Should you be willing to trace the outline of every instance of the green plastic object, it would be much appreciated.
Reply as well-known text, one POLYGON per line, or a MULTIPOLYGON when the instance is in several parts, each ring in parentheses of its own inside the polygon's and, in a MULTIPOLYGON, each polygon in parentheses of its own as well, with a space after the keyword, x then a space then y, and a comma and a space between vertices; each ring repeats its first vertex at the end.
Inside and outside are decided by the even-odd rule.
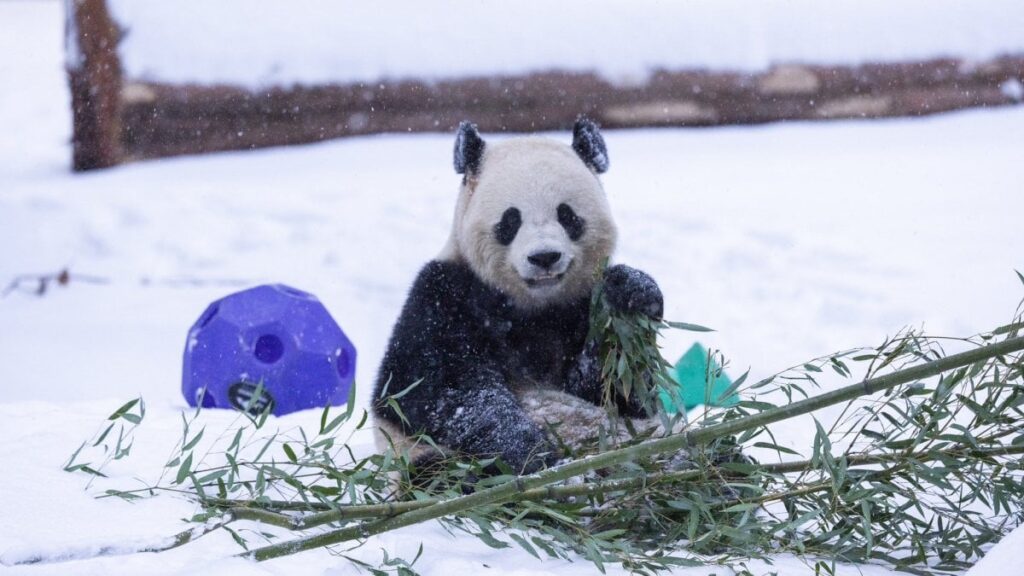
POLYGON ((663 390, 659 393, 662 403, 670 414, 678 413, 677 400, 681 400, 686 410, 705 404, 721 407, 735 405, 738 401, 737 395, 733 393, 723 397, 733 382, 712 359, 713 365, 708 368, 708 351, 700 344, 695 342, 678 361, 670 373, 671 378, 679 385, 679 393, 676 399, 663 390), (708 375, 720 372, 713 382, 708 383, 708 375))

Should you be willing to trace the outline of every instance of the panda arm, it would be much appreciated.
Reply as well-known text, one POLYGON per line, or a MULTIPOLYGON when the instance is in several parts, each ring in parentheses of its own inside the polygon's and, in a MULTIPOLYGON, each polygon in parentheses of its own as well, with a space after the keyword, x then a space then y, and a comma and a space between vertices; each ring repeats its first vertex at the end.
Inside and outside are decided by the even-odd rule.
MULTIPOLYGON (((570 365, 565 387, 566 391, 599 406, 603 403, 603 383, 601 379, 601 362, 597 352, 597 343, 593 341, 588 341, 576 362, 570 365)), ((650 416, 643 407, 637 394, 633 394, 628 401, 620 395, 615 399, 619 414, 632 418, 641 418, 650 416)))
POLYGON ((482 367, 471 370, 461 382, 464 386, 447 388, 441 393, 440 411, 445 414, 443 422, 436 434, 441 442, 464 453, 480 457, 499 456, 514 470, 521 473, 532 473, 545 466, 553 465, 558 457, 557 451, 542 429, 529 418, 515 397, 504 384, 504 378, 495 367, 482 367))
MULTIPOLYGON (((659 287, 652 277, 642 271, 620 264, 608 268, 604 275, 604 290, 609 304, 618 311, 629 313, 644 314, 660 320, 663 312, 663 298, 659 287)), ((603 384, 600 377, 601 363, 595 342, 587 342, 575 363, 570 364, 566 381, 566 391, 598 405, 603 402, 603 384)), ((630 417, 648 417, 637 394, 627 400, 619 396, 616 400, 620 414, 630 417)))
POLYGON ((517 471, 531 472, 553 462, 556 455, 543 430, 531 421, 510 390, 497 359, 488 353, 486 339, 480 332, 480 301, 488 296, 470 271, 459 264, 435 261, 424 267, 414 284, 392 336, 378 377, 377 398, 387 385, 389 393, 398 393, 415 382, 420 382, 397 401, 407 422, 385 404, 375 407, 379 416, 414 433, 425 432, 438 443, 460 452, 478 457, 499 456, 517 471))

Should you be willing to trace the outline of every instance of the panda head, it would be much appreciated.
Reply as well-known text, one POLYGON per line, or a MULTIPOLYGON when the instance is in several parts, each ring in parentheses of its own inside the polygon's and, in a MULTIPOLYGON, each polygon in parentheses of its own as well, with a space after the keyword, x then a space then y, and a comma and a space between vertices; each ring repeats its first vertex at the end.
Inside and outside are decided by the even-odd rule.
POLYGON ((575 123, 572 147, 548 139, 531 137, 510 139, 493 145, 486 144, 473 124, 464 121, 458 129, 454 160, 456 172, 464 175, 457 204, 452 233, 442 258, 463 261, 487 284, 509 296, 516 306, 525 310, 534 310, 586 296, 593 286, 599 266, 611 255, 615 245, 616 228, 598 175, 608 169, 608 157, 604 142, 594 122, 581 118, 575 123))

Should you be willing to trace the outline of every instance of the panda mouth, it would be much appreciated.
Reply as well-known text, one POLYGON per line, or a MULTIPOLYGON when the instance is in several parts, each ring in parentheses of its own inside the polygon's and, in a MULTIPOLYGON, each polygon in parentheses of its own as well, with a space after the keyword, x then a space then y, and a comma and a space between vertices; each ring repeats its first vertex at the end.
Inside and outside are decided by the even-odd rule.
POLYGON ((527 286, 532 289, 540 289, 555 286, 559 284, 572 266, 572 262, 562 272, 555 274, 551 274, 539 275, 528 278, 522 278, 527 286))
POLYGON ((523 279, 529 288, 540 288, 553 286, 560 283, 565 274, 564 272, 556 275, 531 278, 523 279))

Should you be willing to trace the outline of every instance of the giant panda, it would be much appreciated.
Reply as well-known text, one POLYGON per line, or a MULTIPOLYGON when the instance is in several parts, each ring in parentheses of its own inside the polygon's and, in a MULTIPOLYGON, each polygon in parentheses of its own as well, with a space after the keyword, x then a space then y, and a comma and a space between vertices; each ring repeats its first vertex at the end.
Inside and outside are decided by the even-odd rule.
MULTIPOLYGON (((571 147, 547 138, 519 137, 492 144, 485 143, 474 124, 462 122, 457 130, 453 167, 462 177, 450 236, 439 256, 422 268, 413 284, 390 339, 376 380, 374 399, 405 391, 397 400, 401 415, 384 403, 374 404, 379 449, 412 450, 411 458, 430 458, 428 444, 412 444, 413 435, 426 434, 444 451, 475 457, 499 457, 517 473, 531 473, 555 463, 561 455, 548 431, 557 426, 560 443, 592 435, 605 417, 596 348, 586 342, 591 292, 602 281, 609 304, 618 310, 661 318, 664 298, 656 282, 647 274, 621 264, 600 269, 615 250, 617 230, 599 176, 609 168, 607 148, 596 124, 582 117, 575 123, 571 147)), ((633 401, 617 401, 622 416, 641 418, 647 416, 633 394, 633 401)))

